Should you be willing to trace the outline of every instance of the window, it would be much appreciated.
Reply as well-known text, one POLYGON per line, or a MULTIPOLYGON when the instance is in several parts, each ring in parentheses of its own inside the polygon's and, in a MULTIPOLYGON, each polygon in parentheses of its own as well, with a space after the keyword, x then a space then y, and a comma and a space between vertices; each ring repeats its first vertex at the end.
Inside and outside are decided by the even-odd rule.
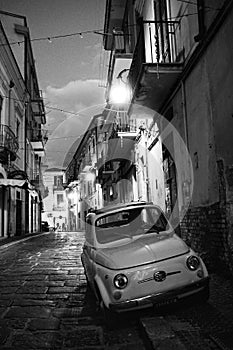
POLYGON ((63 180, 63 176, 61 175, 57 176, 54 176, 54 185, 58 187, 61 186, 62 186, 63 180))
POLYGON ((57 205, 58 207, 63 205, 64 201, 63 194, 57 194, 57 205))
POLYGON ((156 207, 151 206, 146 208, 140 207, 132 209, 127 209, 113 213, 107 214, 103 216, 96 220, 95 224, 96 230, 96 237, 99 243, 107 243, 117 241, 123 239, 132 239, 132 237, 139 235, 143 235, 149 233, 154 234, 165 233, 165 232, 169 226, 165 217, 161 211, 156 207))
POLYGON ((94 241, 92 231, 92 222, 91 217, 87 217, 86 221, 86 225, 85 236, 88 243, 92 245, 94 244, 94 241))

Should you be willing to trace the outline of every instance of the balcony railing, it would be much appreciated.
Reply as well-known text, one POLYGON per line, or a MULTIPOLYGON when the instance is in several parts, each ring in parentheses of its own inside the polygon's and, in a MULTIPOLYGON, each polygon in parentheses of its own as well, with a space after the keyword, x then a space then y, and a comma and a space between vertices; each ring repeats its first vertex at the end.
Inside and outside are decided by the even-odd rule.
POLYGON ((179 47, 180 23, 179 21, 143 21, 141 26, 136 45, 134 52, 131 66, 128 78, 133 89, 137 82, 140 72, 142 65, 146 63, 159 65, 160 64, 167 64, 182 63, 183 57, 181 48, 179 47))
POLYGON ((48 138, 47 133, 48 135, 48 131, 46 130, 41 130, 39 131, 33 131, 33 133, 31 139, 32 142, 43 142, 45 144, 47 142, 48 138))
POLYGON ((92 165, 93 165, 94 161, 92 163, 92 158, 90 154, 85 155, 82 159, 81 166, 81 170, 85 172, 85 171, 89 170, 92 165))
POLYGON ((38 92, 40 93, 34 96, 33 97, 31 101, 31 105, 32 111, 36 121, 39 123, 45 124, 46 121, 45 116, 44 104, 43 100, 42 93, 41 91, 38 92))
POLYGON ((7 162, 8 160, 8 155, 10 155, 10 160, 14 161, 16 158, 16 154, 19 148, 18 140, 17 139, 14 133, 10 128, 10 127, 6 125, 0 124, 0 156, 2 161, 7 162))

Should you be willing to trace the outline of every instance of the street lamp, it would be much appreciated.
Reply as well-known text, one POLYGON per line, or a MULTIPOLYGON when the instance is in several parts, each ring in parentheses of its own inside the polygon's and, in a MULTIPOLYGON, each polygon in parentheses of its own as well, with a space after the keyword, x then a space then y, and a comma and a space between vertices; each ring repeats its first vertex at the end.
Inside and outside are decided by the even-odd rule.
POLYGON ((125 104, 130 102, 131 96, 131 90, 128 81, 127 77, 125 82, 122 77, 122 75, 126 72, 130 70, 128 69, 124 69, 117 75, 116 80, 116 81, 111 87, 109 97, 110 103, 117 104, 125 104))
POLYGON ((110 95, 109 99, 111 103, 116 104, 124 104, 129 102, 130 100, 130 91, 129 87, 126 86, 121 83, 117 83, 111 87, 110 95))

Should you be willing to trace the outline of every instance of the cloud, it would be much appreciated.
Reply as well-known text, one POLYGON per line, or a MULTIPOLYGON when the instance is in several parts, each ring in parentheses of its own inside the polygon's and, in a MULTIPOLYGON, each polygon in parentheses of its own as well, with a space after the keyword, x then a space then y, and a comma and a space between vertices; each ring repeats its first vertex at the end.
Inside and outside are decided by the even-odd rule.
POLYGON ((77 112, 81 109, 101 103, 104 103, 104 90, 98 87, 99 80, 93 80, 78 80, 69 82, 68 84, 62 87, 56 87, 48 86, 46 90, 46 95, 45 93, 46 100, 51 101, 51 104, 56 105, 54 106, 63 110, 68 110, 71 112, 77 112))
MULTIPOLYGON (((95 114, 102 113, 104 106, 104 89, 97 86, 100 80, 90 79, 88 80, 80 80, 72 81, 62 87, 58 87, 48 86, 45 93, 45 104, 47 113, 47 127, 49 130, 49 139, 46 145, 47 162, 53 166, 61 166, 66 158, 67 161, 67 154, 74 143, 80 135, 84 134, 90 122, 90 120, 95 114)), ((70 157, 72 157, 72 153, 70 152, 70 157)))

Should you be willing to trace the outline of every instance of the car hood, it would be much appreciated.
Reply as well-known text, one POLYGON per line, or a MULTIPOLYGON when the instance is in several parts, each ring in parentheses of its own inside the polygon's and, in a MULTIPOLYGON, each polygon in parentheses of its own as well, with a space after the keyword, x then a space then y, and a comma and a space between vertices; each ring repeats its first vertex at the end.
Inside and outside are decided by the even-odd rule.
POLYGON ((124 244, 109 248, 105 248, 97 249, 96 254, 96 263, 97 263, 111 269, 124 269, 129 268, 162 260, 170 258, 174 256, 181 255, 187 253, 189 250, 188 246, 175 234, 161 234, 157 235, 148 235, 142 236, 138 238, 130 240, 130 242, 124 244))

